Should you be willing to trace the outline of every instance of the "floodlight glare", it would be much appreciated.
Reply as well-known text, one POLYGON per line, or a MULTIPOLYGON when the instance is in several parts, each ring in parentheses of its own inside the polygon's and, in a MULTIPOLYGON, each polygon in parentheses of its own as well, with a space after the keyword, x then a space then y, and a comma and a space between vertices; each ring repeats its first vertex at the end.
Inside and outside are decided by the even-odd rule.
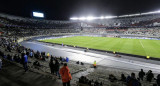
POLYGON ((102 17, 101 15, 100 19, 104 19, 103 15, 102 17))
POLYGON ((118 16, 121 17, 128 17, 130 15, 120 15, 122 16, 118 16))
POLYGON ((139 13, 137 14, 131 14, 127 16, 138 16, 142 14, 139 13))
POLYGON ((108 19, 113 18, 113 16, 107 16, 104 18, 108 19))
POLYGON ((76 17, 74 17, 69 19, 73 20, 78 20, 78 18, 76 17))
POLYGON ((160 11, 153 11, 153 12, 141 13, 141 15, 145 15, 152 14, 160 13, 160 11))
POLYGON ((35 17, 39 17, 43 18, 44 16, 44 14, 39 12, 33 12, 33 16, 35 17))
POLYGON ((90 16, 86 18, 88 20, 92 20, 96 18, 94 17, 90 16))
POLYGON ((86 20, 86 17, 79 17, 81 18, 77 18, 80 20, 86 20))

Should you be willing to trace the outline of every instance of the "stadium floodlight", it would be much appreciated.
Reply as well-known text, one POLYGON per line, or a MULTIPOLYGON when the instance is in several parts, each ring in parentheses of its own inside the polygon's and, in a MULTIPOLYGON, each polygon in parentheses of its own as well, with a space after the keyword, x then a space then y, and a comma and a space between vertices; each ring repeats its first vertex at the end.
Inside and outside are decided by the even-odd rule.
POLYGON ((79 17, 81 18, 77 18, 80 20, 86 20, 86 17, 79 17))
POLYGON ((75 17, 73 17, 69 19, 73 20, 78 20, 80 18, 75 17))
POLYGON ((121 17, 128 17, 130 15, 121 15, 123 16, 118 16, 121 17))
POLYGON ((118 16, 107 16, 104 18, 108 19, 115 18, 118 16))
POLYGON ((95 17, 90 16, 86 18, 88 20, 92 20, 97 18, 95 17))
POLYGON ((102 17, 101 15, 100 19, 104 19, 103 15, 102 17))
POLYGON ((113 17, 112 16, 107 16, 104 18, 108 19, 113 17))
POLYGON ((87 17, 72 17, 69 19, 74 20, 89 20, 102 19, 106 19, 117 18, 117 16, 109 16, 103 17, 105 16, 97 17, 89 16, 87 17))
POLYGON ((37 12, 33 12, 33 16, 36 17, 44 18, 44 13, 37 12))
POLYGON ((145 15, 152 14, 160 13, 160 10, 158 11, 149 12, 145 13, 141 13, 141 15, 145 15))
POLYGON ((137 14, 131 14, 127 16, 138 16, 142 14, 139 13, 137 14))

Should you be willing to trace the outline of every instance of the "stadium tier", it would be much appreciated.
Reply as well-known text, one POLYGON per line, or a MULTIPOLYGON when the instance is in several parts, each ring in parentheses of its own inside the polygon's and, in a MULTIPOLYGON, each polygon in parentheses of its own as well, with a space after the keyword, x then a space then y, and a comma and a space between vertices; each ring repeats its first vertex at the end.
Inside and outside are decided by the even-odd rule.
POLYGON ((43 34, 49 34, 51 35, 53 33, 80 33, 85 34, 83 33, 90 34, 108 34, 114 36, 125 35, 129 35, 153 37, 159 37, 160 19, 160 14, 145 15, 128 17, 118 18, 109 19, 105 19, 101 20, 102 19, 97 20, 87 21, 71 21, 73 20, 67 21, 62 21, 46 20, 42 20, 26 18, 17 17, 9 15, 4 14, 0 14, 0 25, 1 29, 6 30, 8 30, 11 34, 13 30, 14 31, 23 33, 23 31, 25 31, 24 35, 32 33, 32 35, 43 34), (37 33, 33 32, 34 29, 36 32, 37 33), (8 29, 3 29, 3 28, 7 28, 8 29), (59 30, 62 29, 64 30, 59 30))

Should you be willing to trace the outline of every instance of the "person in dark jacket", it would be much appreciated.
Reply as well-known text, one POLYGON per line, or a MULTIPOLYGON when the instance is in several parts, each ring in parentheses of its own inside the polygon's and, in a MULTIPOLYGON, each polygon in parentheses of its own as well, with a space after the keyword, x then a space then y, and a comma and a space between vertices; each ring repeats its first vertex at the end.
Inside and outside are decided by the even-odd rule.
POLYGON ((126 82, 126 78, 124 74, 121 74, 121 78, 120 81, 126 82))
POLYGON ((55 63, 55 69, 56 77, 57 75, 60 79, 60 72, 59 74, 60 64, 59 62, 56 58, 55 63))
POLYGON ((10 53, 11 52, 11 48, 8 44, 7 49, 10 53))
POLYGON ((154 76, 151 70, 150 69, 146 75, 147 75, 147 81, 151 82, 154 77, 154 76))
POLYGON ((50 71, 51 69, 51 74, 54 74, 54 70, 55 72, 54 68, 54 64, 52 58, 49 63, 50 71))
POLYGON ((157 80, 156 81, 158 86, 160 86, 160 74, 157 75, 157 80))
POLYGON ((145 77, 145 71, 144 73, 142 68, 141 71, 139 73, 139 77, 143 82, 144 75, 145 77))
POLYGON ((141 86, 140 82, 135 78, 135 73, 131 73, 131 77, 128 77, 127 80, 127 86, 141 86))

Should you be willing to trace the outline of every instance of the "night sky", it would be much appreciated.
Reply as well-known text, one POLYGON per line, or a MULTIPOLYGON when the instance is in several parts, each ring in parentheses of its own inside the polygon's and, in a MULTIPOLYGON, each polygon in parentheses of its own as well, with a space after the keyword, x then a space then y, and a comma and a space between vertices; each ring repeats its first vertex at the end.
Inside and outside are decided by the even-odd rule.
POLYGON ((113 15, 115 16, 128 14, 139 13, 145 12, 154 11, 160 10, 160 0, 1 0, 0 3, 0 12, 3 13, 25 17, 31 17, 31 12, 33 11, 37 11, 44 12, 46 16, 46 19, 53 20, 67 20, 71 17, 91 16, 108 16, 113 15))

